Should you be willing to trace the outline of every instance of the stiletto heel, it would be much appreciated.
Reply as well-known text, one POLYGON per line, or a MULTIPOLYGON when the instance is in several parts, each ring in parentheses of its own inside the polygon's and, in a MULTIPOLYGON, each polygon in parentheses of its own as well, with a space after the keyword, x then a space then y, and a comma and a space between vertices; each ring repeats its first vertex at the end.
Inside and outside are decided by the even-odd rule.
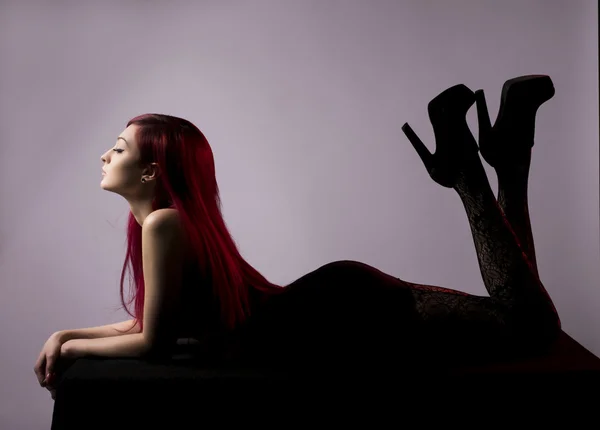
POLYGON ((551 78, 546 75, 526 75, 511 79, 505 82, 502 89, 500 106, 497 118, 492 127, 483 90, 477 90, 475 94, 479 125, 479 146, 482 157, 488 164, 496 169, 502 169, 529 162, 532 148, 534 144, 535 124, 535 119, 538 108, 545 102, 554 96, 555 90, 551 78))
POLYGON ((466 121, 466 114, 475 101, 474 93, 462 83, 449 88, 430 101, 428 105, 428 111, 434 132, 436 144, 436 152, 432 155, 421 140, 406 122, 401 128, 419 155, 432 179, 439 184, 450 189, 456 184, 458 176, 467 162, 468 158, 474 155, 478 158, 477 153, 479 149, 466 121))

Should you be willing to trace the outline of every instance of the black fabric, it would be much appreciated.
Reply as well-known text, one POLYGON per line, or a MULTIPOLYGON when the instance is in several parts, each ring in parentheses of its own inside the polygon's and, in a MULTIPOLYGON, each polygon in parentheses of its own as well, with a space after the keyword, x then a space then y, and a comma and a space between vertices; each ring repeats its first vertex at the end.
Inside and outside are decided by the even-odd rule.
POLYGON ((76 360, 64 373, 59 381, 52 419, 51 430, 92 429, 168 428, 172 429, 221 427, 229 423, 264 425, 268 423, 284 427, 305 419, 313 426, 327 418, 335 423, 346 422, 356 425, 355 418, 360 414, 367 414, 369 421, 386 416, 386 421, 410 427, 414 422, 429 423, 437 418, 447 424, 454 420, 462 422, 476 418, 478 412, 486 412, 485 420, 493 416, 495 420, 533 418, 539 425, 545 416, 554 419, 561 414, 584 413, 587 401, 597 402, 596 388, 600 382, 600 360, 562 331, 558 340, 545 355, 509 362, 499 362, 492 365, 458 368, 445 373, 423 370, 419 373, 407 368, 403 375, 385 373, 373 374, 373 367, 364 366, 347 370, 336 377, 323 373, 296 375, 270 369, 236 367, 206 368, 183 354, 161 362, 133 359, 84 358, 76 360), (449 407, 458 407, 451 416, 446 414, 449 407))
POLYGON ((380 363, 389 360, 397 363, 410 356, 412 340, 416 334, 414 324, 417 317, 411 292, 397 279, 363 263, 351 261, 337 261, 325 265, 305 275, 286 287, 286 293, 275 296, 263 307, 256 310, 247 327, 240 335, 242 339, 240 358, 242 362, 279 368, 290 368, 296 370, 323 368, 343 369, 350 366, 367 365, 375 360, 380 363))

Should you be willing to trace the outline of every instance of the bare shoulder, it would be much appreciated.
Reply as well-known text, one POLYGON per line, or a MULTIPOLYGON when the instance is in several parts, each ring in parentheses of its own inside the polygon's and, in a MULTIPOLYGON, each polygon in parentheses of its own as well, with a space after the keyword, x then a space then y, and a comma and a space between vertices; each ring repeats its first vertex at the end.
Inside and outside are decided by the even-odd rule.
POLYGON ((178 231, 182 232, 183 228, 179 214, 176 209, 168 208, 156 210, 149 214, 144 221, 142 226, 144 230, 153 229, 151 230, 170 231, 178 231))
POLYGON ((146 242, 152 242, 163 248, 167 242, 175 244, 184 250, 185 258, 189 257, 191 252, 191 244, 188 237, 185 232, 179 213, 176 209, 168 208, 156 210, 149 214, 143 222, 142 231, 142 242, 146 236, 146 242))

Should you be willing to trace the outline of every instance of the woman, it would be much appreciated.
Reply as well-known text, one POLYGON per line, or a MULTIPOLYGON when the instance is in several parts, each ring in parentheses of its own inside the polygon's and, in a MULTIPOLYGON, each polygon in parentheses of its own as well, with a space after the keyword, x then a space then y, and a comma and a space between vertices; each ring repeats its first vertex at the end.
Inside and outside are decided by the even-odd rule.
POLYGON ((527 185, 537 108, 555 94, 550 77, 534 75, 511 79, 504 84, 498 118, 492 128, 482 90, 474 93, 462 84, 447 89, 429 103, 428 109, 438 147, 432 156, 407 123, 402 128, 436 183, 455 190, 466 209, 488 298, 444 288, 407 282, 358 261, 330 262, 284 287, 269 282, 242 258, 222 218, 212 150, 201 131, 187 120, 153 113, 131 119, 113 147, 100 157, 104 164, 102 188, 122 195, 130 204, 127 253, 121 277, 121 301, 129 313, 122 292, 126 267, 130 263, 135 287, 133 319, 125 331, 122 324, 54 333, 45 346, 34 368, 41 384, 53 390, 53 370, 57 358, 77 358, 85 355, 154 357, 170 352, 177 338, 196 338, 198 358, 207 362, 213 359, 258 366, 299 369, 341 369, 369 363, 398 368, 400 363, 426 365, 434 360, 452 366, 540 351, 549 346, 560 330, 560 319, 538 276, 527 205, 527 185), (497 171, 500 191, 496 201, 477 152, 480 148, 483 158, 497 171), (465 114, 476 101, 480 129, 479 148, 468 127, 465 114))

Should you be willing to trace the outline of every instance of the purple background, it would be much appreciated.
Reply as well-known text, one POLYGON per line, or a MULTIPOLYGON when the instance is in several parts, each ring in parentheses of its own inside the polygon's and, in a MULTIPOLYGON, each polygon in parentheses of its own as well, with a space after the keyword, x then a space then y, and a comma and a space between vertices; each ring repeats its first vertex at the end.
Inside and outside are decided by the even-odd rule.
MULTIPOLYGON (((502 85, 506 79, 525 74, 550 74, 555 84, 556 96, 539 110, 530 181, 530 211, 541 276, 562 317, 564 330, 596 354, 600 354, 599 272, 598 6, 595 0, 481 1, 266 0, 260 1, 110 1, 0 2, 0 164, 0 342, 1 348, 0 429, 49 429, 53 403, 47 390, 40 388, 32 370, 43 343, 56 330, 100 325, 129 319, 118 307, 118 281, 125 250, 125 222, 129 207, 121 196, 101 190, 101 154, 112 146, 129 118, 150 111, 186 117, 204 131, 213 148, 226 221, 244 256, 270 280, 283 285, 331 260, 358 259, 408 281, 435 284, 485 296, 466 214, 456 193, 433 182, 399 127, 407 120, 433 151, 434 141, 426 104, 444 89, 459 83, 485 90, 492 119, 496 117, 502 85)), ((477 120, 474 106, 467 115, 472 131, 477 137, 477 120)), ((492 187, 496 191, 495 171, 487 169, 492 187)))

